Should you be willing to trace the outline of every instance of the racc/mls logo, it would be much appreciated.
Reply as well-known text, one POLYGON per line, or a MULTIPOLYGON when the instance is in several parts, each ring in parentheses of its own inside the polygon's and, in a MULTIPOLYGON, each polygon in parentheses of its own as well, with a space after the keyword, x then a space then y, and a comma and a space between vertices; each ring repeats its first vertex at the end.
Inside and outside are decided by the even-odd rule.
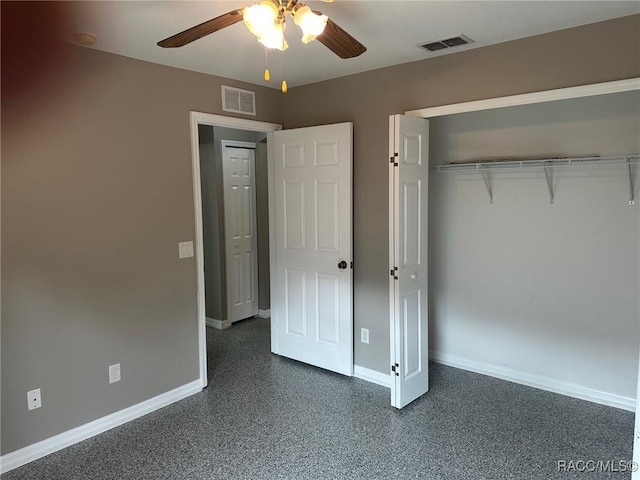
POLYGON ((633 461, 629 461, 621 460, 617 461, 613 460, 557 460, 557 471, 565 473, 578 472, 619 473, 630 472, 634 472, 638 470, 638 464, 633 461))

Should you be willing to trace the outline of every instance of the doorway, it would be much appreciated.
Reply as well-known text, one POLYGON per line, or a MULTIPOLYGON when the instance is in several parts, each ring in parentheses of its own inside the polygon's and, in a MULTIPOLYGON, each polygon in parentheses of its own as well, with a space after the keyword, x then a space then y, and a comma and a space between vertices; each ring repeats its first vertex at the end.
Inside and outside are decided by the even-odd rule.
MULTIPOLYGON (((353 372, 353 351, 351 217, 352 125, 348 123, 310 127, 278 132, 281 126, 191 112, 196 233, 196 255, 201 382, 206 387, 206 347, 207 303, 205 276, 212 271, 205 268, 206 223, 202 207, 211 199, 201 171, 201 150, 215 150, 218 141, 201 142, 200 133, 213 129, 220 127, 226 128, 222 138, 234 131, 246 134, 253 132, 270 138, 264 146, 268 169, 265 193, 269 202, 260 202, 267 210, 268 227, 262 237, 267 246, 279 246, 269 249, 269 285, 275 287, 270 296, 276 299, 271 324, 271 345, 273 353, 351 376, 353 372), (295 353, 288 352, 285 347, 297 344, 295 353), (309 343, 308 348, 298 348, 300 341, 309 343), (336 357, 334 361, 328 363, 316 360, 336 357), (291 263, 296 257, 299 261, 295 266, 291 263), (314 261, 322 255, 323 261, 314 261), (283 276, 290 281, 281 282, 283 276)), ((222 266, 223 255, 215 255, 222 266)), ((223 241, 218 234, 219 251, 223 241)), ((218 284, 218 293, 224 283, 220 280, 218 284)), ((219 205, 208 210, 220 211, 219 205)))
POLYGON ((263 316, 268 316, 269 305, 268 254, 268 224, 266 220, 257 225, 257 218, 269 215, 265 208, 256 212, 256 201, 259 194, 263 204, 267 203, 266 133, 198 124, 198 141, 201 175, 200 181, 202 197, 206 321, 209 326, 220 329, 228 328, 233 322, 258 315, 260 307, 263 316), (259 272, 267 271, 259 282, 259 272))
MULTIPOLYGON (((281 129, 281 125, 196 112, 191 112, 192 159, 195 223, 195 247, 197 286, 197 300, 199 340, 200 378, 202 388, 207 386, 206 324, 220 328, 231 323, 222 308, 224 303, 222 299, 226 297, 226 288, 222 291, 226 271, 222 271, 219 251, 223 241, 219 229, 206 228, 204 220, 205 210, 211 217, 210 227, 220 222, 222 199, 218 194, 212 195, 211 189, 203 187, 203 178, 209 173, 215 174, 217 164, 215 160, 217 144, 222 152, 222 143, 216 140, 233 140, 246 141, 248 134, 256 144, 256 153, 265 157, 264 165, 256 168, 256 174, 266 176, 266 143, 262 142, 267 134, 281 129), (205 254, 205 246, 207 239, 214 250, 217 245, 218 253, 209 256, 210 263, 205 254), (211 162, 201 163, 201 152, 210 156, 211 162), (210 291, 207 297, 207 279, 205 273, 212 274, 209 283, 210 291), (207 209, 203 208, 204 202, 208 205, 207 209)), ((267 205, 267 192, 257 189, 256 193, 259 198, 266 197, 257 204, 267 205)), ((262 256, 258 253, 259 266, 264 262, 268 267, 269 257, 268 253, 262 256)), ((222 165, 220 160, 217 178, 221 179, 222 165)), ((262 288, 268 302, 269 296, 269 288, 262 288)), ((265 243, 268 247, 269 242, 267 225, 265 243)), ((267 275, 261 283, 269 284, 267 275)), ((260 313, 268 316, 268 312, 264 310, 260 313)), ((257 243, 262 243, 260 238, 257 243)), ((259 211, 257 217, 261 216, 259 211)))

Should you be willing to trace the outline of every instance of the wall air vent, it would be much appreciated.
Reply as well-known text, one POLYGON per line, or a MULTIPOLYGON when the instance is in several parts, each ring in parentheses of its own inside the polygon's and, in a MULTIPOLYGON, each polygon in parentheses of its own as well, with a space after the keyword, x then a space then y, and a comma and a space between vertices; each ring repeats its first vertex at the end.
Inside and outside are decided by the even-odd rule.
POLYGON ((462 34, 460 34, 455 36, 440 40, 417 45, 420 47, 427 50, 430 52, 435 52, 441 50, 460 46, 472 43, 474 43, 474 41, 468 37, 462 34))
POLYGON ((222 111, 237 113, 256 116, 255 97, 255 92, 222 85, 222 111))

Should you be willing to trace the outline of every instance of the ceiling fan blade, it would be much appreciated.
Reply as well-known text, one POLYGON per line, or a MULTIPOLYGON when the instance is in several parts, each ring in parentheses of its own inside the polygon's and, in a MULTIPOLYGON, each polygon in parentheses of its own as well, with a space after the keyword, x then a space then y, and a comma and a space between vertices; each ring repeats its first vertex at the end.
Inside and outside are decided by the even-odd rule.
POLYGON ((181 47, 189 43, 222 29, 230 26, 242 20, 243 18, 242 10, 233 10, 231 11, 212 19, 158 42, 157 45, 164 48, 170 48, 181 47))
POLYGON ((345 59, 359 56, 367 50, 366 47, 349 34, 330 19, 328 19, 324 32, 315 38, 341 58, 345 59))

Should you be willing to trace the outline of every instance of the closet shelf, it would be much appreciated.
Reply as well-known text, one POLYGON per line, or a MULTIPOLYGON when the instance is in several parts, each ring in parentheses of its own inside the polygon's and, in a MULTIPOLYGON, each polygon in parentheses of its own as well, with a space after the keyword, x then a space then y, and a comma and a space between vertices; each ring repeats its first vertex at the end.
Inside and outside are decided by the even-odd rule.
POLYGON ((552 171, 554 167, 567 167, 585 165, 596 165, 600 166, 617 165, 625 165, 628 173, 629 205, 635 205, 635 189, 632 165, 640 164, 640 155, 634 154, 632 155, 608 156, 554 158, 523 160, 499 160, 478 162, 442 164, 431 168, 440 172, 480 172, 486 187, 490 203, 493 203, 493 195, 490 171, 515 168, 540 168, 544 169, 550 199, 550 203, 554 204, 554 189, 552 171))
POLYGON ((640 155, 634 154, 632 155, 610 156, 604 157, 600 156, 590 157, 558 158, 537 159, 529 160, 499 160, 468 163, 453 163, 434 166, 433 168, 440 172, 475 171, 495 169, 514 168, 537 168, 560 167, 567 167, 577 165, 590 165, 595 164, 604 165, 625 163, 626 164, 640 164, 640 155))

